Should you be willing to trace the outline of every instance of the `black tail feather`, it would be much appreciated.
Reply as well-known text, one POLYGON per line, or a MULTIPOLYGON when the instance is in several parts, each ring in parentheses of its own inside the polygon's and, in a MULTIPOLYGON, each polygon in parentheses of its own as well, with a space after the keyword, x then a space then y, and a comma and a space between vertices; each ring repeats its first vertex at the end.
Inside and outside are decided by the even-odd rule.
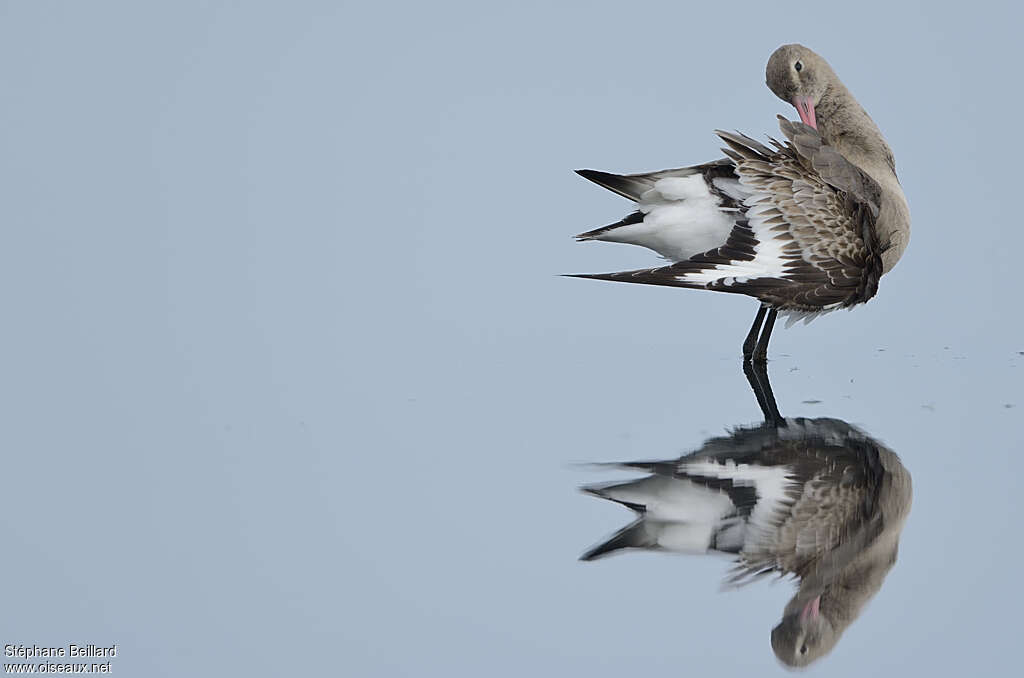
POLYGON ((617 503, 639 514, 644 514, 648 508, 644 505, 639 503, 622 500, 614 497, 610 491, 617 488, 636 485, 636 481, 629 481, 627 482, 620 482, 608 483, 597 485, 591 485, 580 488, 584 493, 617 503))
POLYGON ((600 227, 596 229, 576 235, 575 238, 579 241, 592 240, 607 232, 621 227, 643 222, 645 216, 641 211, 637 211, 630 214, 621 220, 615 223, 600 227))
POLYGON ((632 548, 649 548, 655 545, 654 541, 641 518, 617 532, 604 542, 592 548, 579 557, 581 561, 591 561, 623 549, 632 548))
MULTIPOLYGON (((562 277, 568 277, 655 285, 700 289, 708 288, 705 283, 687 282, 668 272, 671 267, 666 267, 633 270, 614 273, 592 274, 562 274, 562 277)), ((722 291, 730 291, 728 288, 722 291)))
POLYGON ((650 187, 648 185, 628 176, 587 169, 579 169, 576 173, 589 180, 628 199, 638 200, 640 195, 650 187))
POLYGON ((639 201, 645 192, 651 189, 659 179, 670 176, 688 176, 697 171, 693 168, 678 168, 638 174, 622 175, 586 169, 576 170, 577 174, 629 200, 639 201))

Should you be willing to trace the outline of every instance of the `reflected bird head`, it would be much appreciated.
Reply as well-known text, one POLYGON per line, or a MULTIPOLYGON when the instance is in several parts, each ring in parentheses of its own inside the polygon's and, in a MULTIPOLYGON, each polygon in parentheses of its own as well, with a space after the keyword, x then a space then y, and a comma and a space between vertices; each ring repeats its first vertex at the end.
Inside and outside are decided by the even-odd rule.
POLYGON ((839 636, 829 619, 821 610, 821 597, 819 596, 805 604, 796 612, 787 614, 773 630, 771 634, 771 644, 778 659, 787 666, 793 668, 805 667, 831 651, 838 640, 839 636))

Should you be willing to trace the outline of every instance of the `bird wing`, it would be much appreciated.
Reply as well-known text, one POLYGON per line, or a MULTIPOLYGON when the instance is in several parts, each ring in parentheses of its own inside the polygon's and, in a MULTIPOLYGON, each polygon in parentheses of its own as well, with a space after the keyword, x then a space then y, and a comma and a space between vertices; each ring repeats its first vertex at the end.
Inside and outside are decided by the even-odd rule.
POLYGON ((772 139, 774 150, 742 134, 718 131, 742 187, 751 194, 743 201, 744 210, 723 246, 669 266, 616 273, 573 276, 627 282, 705 289, 750 295, 782 310, 817 311, 864 302, 875 294, 882 268, 875 228, 880 190, 875 182, 823 141, 815 128, 783 120, 782 130, 789 140, 785 145, 772 139))
POLYGON ((724 171, 727 177, 732 165, 731 161, 724 158, 704 164, 688 167, 662 170, 653 172, 622 175, 588 169, 575 170, 577 174, 623 197, 637 202, 641 201, 645 193, 652 189, 660 179, 675 177, 687 177, 695 174, 714 175, 720 175, 724 171))
POLYGON ((777 447, 771 454, 790 460, 796 478, 801 481, 797 495, 769 541, 751 543, 737 569, 737 579, 770 569, 804 578, 813 575, 815 581, 826 584, 875 541, 884 525, 879 499, 886 472, 876 443, 845 423, 825 419, 813 420, 791 419, 791 426, 802 428, 802 433, 777 447))

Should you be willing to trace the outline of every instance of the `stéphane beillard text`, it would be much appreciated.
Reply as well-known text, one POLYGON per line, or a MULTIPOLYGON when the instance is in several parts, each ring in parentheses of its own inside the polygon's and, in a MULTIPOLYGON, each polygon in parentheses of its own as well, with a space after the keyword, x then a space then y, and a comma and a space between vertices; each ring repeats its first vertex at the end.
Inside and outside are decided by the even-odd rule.
POLYGON ((92 644, 84 645, 70 644, 66 647, 51 647, 32 645, 28 646, 24 645, 6 644, 4 648, 4 657, 30 658, 35 657, 117 657, 117 645, 106 647, 100 647, 92 644))

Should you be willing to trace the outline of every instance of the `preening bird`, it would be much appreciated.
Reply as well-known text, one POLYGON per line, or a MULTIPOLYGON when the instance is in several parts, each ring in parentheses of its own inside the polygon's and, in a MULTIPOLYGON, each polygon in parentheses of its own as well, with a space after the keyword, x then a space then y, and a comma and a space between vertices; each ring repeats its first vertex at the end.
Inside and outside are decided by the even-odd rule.
POLYGON ((626 243, 648 247, 675 264, 660 267, 615 273, 570 276, 745 294, 761 301, 757 314, 742 347, 745 360, 766 361, 768 343, 779 312, 789 316, 790 322, 866 302, 876 294, 880 277, 892 269, 906 249, 910 227, 909 207, 896 174, 893 154, 878 128, 822 57, 802 45, 783 45, 771 55, 766 68, 767 86, 779 97, 796 107, 801 123, 778 118, 785 142, 770 139, 767 146, 742 134, 718 131, 727 157, 704 164, 643 174, 620 175, 592 170, 577 170, 582 176, 636 203, 636 209, 618 222, 577 235, 577 239, 626 243))
POLYGON ((777 412, 765 371, 758 382, 748 373, 767 420, 760 426, 736 429, 731 435, 709 439, 700 449, 675 461, 613 463, 614 467, 650 474, 639 479, 585 486, 582 491, 624 505, 636 514, 635 520, 580 557, 591 560, 632 548, 693 554, 720 553, 735 557, 735 567, 726 582, 739 585, 768 574, 791 575, 800 583, 770 638, 778 660, 791 667, 804 666, 831 652, 843 633, 878 591, 896 560, 900 534, 912 503, 911 477, 895 453, 850 424, 834 418, 782 418, 777 412))

